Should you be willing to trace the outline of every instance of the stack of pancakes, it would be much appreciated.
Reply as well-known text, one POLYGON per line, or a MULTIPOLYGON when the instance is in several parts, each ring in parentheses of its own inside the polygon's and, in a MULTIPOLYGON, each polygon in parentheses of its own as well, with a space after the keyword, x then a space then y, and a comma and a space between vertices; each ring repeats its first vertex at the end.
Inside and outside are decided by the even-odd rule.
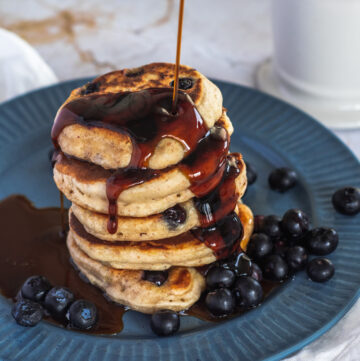
MULTIPOLYGON (((67 106, 87 100, 86 106, 80 107, 83 113, 87 113, 92 97, 129 92, 138 92, 151 88, 172 88, 174 64, 154 63, 135 69, 127 69, 106 74, 86 85, 73 91, 57 114, 53 128, 53 139, 58 150, 54 171, 54 179, 58 187, 72 203, 69 213, 69 231, 67 243, 73 261, 90 282, 100 288, 114 301, 145 313, 152 313, 160 309, 185 310, 197 301, 205 287, 204 275, 195 267, 208 265, 241 249, 245 249, 253 227, 253 217, 250 209, 240 202, 247 185, 245 165, 240 154, 225 154, 214 160, 217 169, 207 179, 207 184, 212 184, 210 192, 200 197, 189 174, 184 171, 184 165, 191 155, 182 141, 174 137, 164 137, 155 145, 147 164, 147 170, 142 169, 143 178, 132 183, 130 187, 123 189, 109 208, 109 182, 119 171, 128 169, 135 151, 134 141, 128 133, 99 123, 98 118, 86 123, 82 114, 76 122, 68 121, 67 106), (229 213, 241 222, 241 233, 237 234, 236 247, 232 246, 231 252, 223 252, 205 241, 203 235, 213 231, 229 213), (224 204, 233 208, 215 211, 222 215, 221 219, 207 219, 204 229, 204 217, 211 218, 204 206, 209 205, 203 199, 211 200, 213 196, 225 198, 224 204), (236 174, 230 179, 232 192, 228 195, 221 185, 229 172, 236 174), (116 212, 116 220, 112 219, 113 225, 109 232, 109 217, 110 209, 116 212), (146 176, 148 169, 153 176, 146 176)), ((222 104, 222 96, 220 90, 204 76, 192 68, 180 66, 180 90, 191 102, 201 118, 208 135, 223 138, 224 145, 234 130, 222 104)), ((199 149, 196 156, 206 163, 210 153, 199 154, 199 149)), ((190 134, 196 129, 188 129, 190 134)))

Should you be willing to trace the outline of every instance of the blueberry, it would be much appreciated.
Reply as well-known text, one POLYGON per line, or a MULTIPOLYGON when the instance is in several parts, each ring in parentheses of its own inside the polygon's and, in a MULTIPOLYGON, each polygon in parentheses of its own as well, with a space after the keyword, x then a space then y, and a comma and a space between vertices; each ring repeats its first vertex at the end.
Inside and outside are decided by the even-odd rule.
POLYGON ((21 291, 22 296, 27 299, 38 302, 43 300, 48 291, 52 288, 51 284, 50 283, 45 277, 41 276, 31 276, 26 280, 22 286, 21 291))
POLYGON ((263 269, 262 267, 264 277, 271 280, 280 281, 284 280, 287 277, 288 273, 288 266, 287 264, 281 256, 277 255, 270 255, 268 256, 267 256, 263 264, 263 269))
POLYGON ((163 217, 170 227, 171 228, 173 229, 184 223, 186 221, 187 215, 186 211, 183 207, 179 205, 175 205, 175 206, 168 209, 163 212, 163 217))
POLYGON ((337 247, 339 239, 337 232, 334 229, 330 228, 319 227, 321 228, 316 228, 311 230, 308 234, 306 238, 306 243, 308 251, 313 254, 318 255, 325 255, 329 254, 334 251, 337 247))
POLYGON ((282 239, 280 239, 274 243, 274 245, 272 253, 280 256, 285 259, 287 250, 288 250, 288 240, 282 239))
POLYGON ((91 302, 86 300, 81 299, 72 303, 65 317, 69 320, 70 327, 84 330, 86 329, 90 329, 95 326, 98 317, 97 314, 97 309, 95 305, 91 302))
POLYGON ((273 244, 270 239, 266 234, 262 233, 254 233, 251 237, 249 243, 247 247, 247 253, 250 258, 258 260, 271 253, 273 246, 273 244))
POLYGON ((154 313, 151 317, 151 327, 154 333, 160 336, 168 336, 173 334, 179 330, 180 324, 180 320, 179 315, 175 312, 171 310, 161 310, 154 313))
POLYGON ((207 294, 205 299, 205 303, 207 307, 212 314, 216 316, 223 316, 231 314, 234 310, 235 306, 235 298, 232 292, 228 289, 224 288, 222 288, 212 291, 207 294))
POLYGON ((262 274, 262 270, 261 269, 256 263, 252 263, 251 271, 250 276, 259 282, 261 282, 263 278, 262 274))
POLYGON ((226 288, 231 287, 235 280, 235 275, 233 271, 219 266, 216 266, 211 268, 208 272, 206 276, 206 283, 208 288, 211 289, 222 288, 226 288))
POLYGON ((251 277, 241 277, 236 280, 234 287, 234 292, 236 299, 238 305, 244 307, 254 307, 260 304, 263 298, 263 291, 261 286, 258 281, 251 277))
POLYGON ((360 212, 360 189, 353 187, 347 187, 340 189, 335 192, 332 197, 332 201, 333 205, 337 212, 347 215, 354 215, 360 212))
POLYGON ((82 89, 81 94, 84 95, 91 94, 99 91, 99 84, 97 83, 90 82, 85 85, 86 86, 82 89))
POLYGON ((284 192, 293 187, 294 187, 297 181, 297 176, 296 172, 288 168, 283 167, 285 168, 278 168, 272 171, 268 179, 269 183, 271 189, 281 192, 284 192))
POLYGON ((262 231, 263 221, 265 217, 262 215, 255 215, 254 218, 254 233, 262 233, 262 231))
MULTIPOLYGON (((193 79, 189 78, 179 78, 179 89, 186 90, 187 90, 193 87, 194 82, 193 79)), ((171 81, 170 84, 171 87, 175 86, 174 85, 174 81, 171 81)))
POLYGON ((246 166, 246 171, 247 181, 248 185, 250 185, 254 183, 256 181, 257 177, 257 173, 255 167, 251 164, 247 162, 245 162, 246 166))
POLYGON ((143 279, 153 283, 157 285, 158 286, 160 286, 167 280, 168 276, 168 272, 166 271, 144 271, 143 275, 143 279))
POLYGON ((42 320, 44 312, 42 307, 39 303, 26 299, 22 299, 14 304, 11 312, 13 317, 18 324, 22 326, 30 327, 34 326, 42 320))
POLYGON ((241 252, 237 254, 226 260, 221 263, 221 267, 232 270, 236 275, 236 276, 245 275, 245 276, 250 275, 251 271, 251 267, 252 263, 250 259, 244 252, 241 252))
POLYGON ((311 280, 317 282, 323 282, 327 281, 332 278, 335 272, 335 269, 331 261, 325 258, 316 258, 314 259, 308 263, 307 269, 307 273, 311 280))
POLYGON ((53 287, 47 294, 45 298, 44 305, 46 309, 50 312, 50 314, 56 317, 64 317, 68 308, 75 298, 73 293, 67 288, 63 287, 53 287))
POLYGON ((282 229, 286 236, 294 239, 303 237, 309 229, 309 219, 307 215, 302 211, 298 209, 289 209, 284 215, 282 219, 281 225, 282 229))
POLYGON ((297 271, 302 269, 304 268, 306 264, 308 259, 308 255, 306 251, 303 247, 299 246, 289 247, 286 253, 286 260, 288 265, 293 271, 297 271))
POLYGON ((274 238, 278 238, 282 235, 281 226, 281 218, 275 215, 271 215, 264 217, 262 224, 262 232, 268 235, 269 237, 274 238))

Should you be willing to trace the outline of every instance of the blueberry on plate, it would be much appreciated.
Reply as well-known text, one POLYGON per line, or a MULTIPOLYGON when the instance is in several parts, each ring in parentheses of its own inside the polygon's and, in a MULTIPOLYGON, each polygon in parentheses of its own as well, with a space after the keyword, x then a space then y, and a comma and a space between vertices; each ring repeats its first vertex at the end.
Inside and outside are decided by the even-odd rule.
POLYGON ((250 276, 259 282, 261 282, 263 278, 262 274, 262 270, 261 269, 256 263, 252 263, 250 276))
POLYGON ((254 218, 254 233, 262 233, 262 229, 263 221, 265 217, 262 215, 255 215, 254 218))
POLYGON ((249 243, 247 247, 247 253, 250 258, 258 260, 271 253, 273 247, 273 243, 270 239, 270 237, 263 233, 254 233, 251 237, 249 243))
POLYGON ((224 288, 220 288, 210 292, 206 295, 205 302, 206 306, 211 313, 216 316, 225 316, 230 314, 234 311, 235 305, 235 298, 232 292, 228 289, 224 288))
POLYGON ((286 253, 289 247, 288 240, 284 239, 280 239, 274 243, 274 248, 273 246, 272 254, 275 254, 281 256, 284 260, 286 256, 286 253))
POLYGON ((80 330, 90 329, 96 325, 98 316, 97 313, 97 309, 95 305, 91 302, 86 300, 81 299, 72 303, 70 307, 67 312, 66 317, 69 321, 69 326, 73 328, 82 329, 80 330))
POLYGON ((179 315, 175 312, 171 310, 161 310, 154 313, 151 317, 151 321, 150 325, 153 332, 160 336, 169 336, 177 332, 180 326, 180 319, 179 315))
POLYGON ((325 282, 332 278, 335 272, 335 269, 331 261, 325 258, 315 258, 308 263, 307 268, 307 273, 311 280, 317 282, 325 282))
POLYGON ((332 202, 334 207, 337 212, 347 215, 354 215, 360 212, 360 189, 353 187, 347 187, 340 189, 335 192, 332 197, 332 202))
POLYGON ((241 252, 237 254, 226 260, 221 263, 221 267, 232 270, 235 274, 237 276, 245 276, 250 275, 252 263, 250 259, 244 252, 241 252))
POLYGON ((289 209, 284 215, 282 219, 281 225, 282 229, 286 236, 291 238, 296 239, 303 237, 309 229, 310 225, 309 224, 309 219, 307 215, 302 210, 298 209, 289 209))
POLYGON ((266 234, 271 238, 280 238, 282 234, 281 227, 281 218, 275 215, 269 215, 265 217, 264 218, 262 224, 262 232, 266 234))
POLYGON ((254 183, 256 181, 257 177, 257 173, 255 167, 251 164, 247 162, 245 162, 246 166, 246 171, 247 181, 248 185, 250 185, 254 183))
POLYGON ((47 293, 52 287, 50 283, 45 277, 41 276, 30 276, 24 283, 21 288, 21 293, 24 298, 34 301, 38 302, 43 301, 47 293))
POLYGON ((206 276, 206 283, 208 288, 211 289, 222 288, 226 288, 231 287, 235 280, 235 274, 231 269, 227 269, 219 266, 216 266, 211 268, 208 272, 206 276))
POLYGON ((310 230, 306 238, 306 245, 309 253, 316 255, 327 255, 333 252, 337 247, 339 239, 338 235, 335 229, 329 228, 321 227, 310 230))
POLYGON ((308 259, 308 255, 304 247, 299 246, 295 246, 287 249, 286 254, 286 261, 289 267, 294 271, 298 271, 304 268, 306 264, 308 259))
POLYGON ((27 299, 22 299, 14 304, 11 312, 13 317, 18 324, 22 326, 29 327, 34 326, 42 320, 44 313, 42 306, 38 303, 27 299))
POLYGON ((295 171, 285 167, 281 168, 278 168, 272 171, 269 176, 268 181, 271 189, 276 190, 274 191, 284 192, 295 186, 297 182, 297 175, 295 171))
POLYGON ((237 304, 243 307, 254 307, 260 304, 263 298, 263 291, 261 286, 258 281, 251 277, 241 277, 236 280, 233 291, 235 295, 237 304))
POLYGON ((64 317, 68 308, 75 299, 75 297, 72 291, 65 287, 53 287, 47 294, 44 302, 44 306, 50 313, 52 315, 56 317, 64 317))
POLYGON ((270 255, 268 256, 267 256, 263 264, 262 271, 263 269, 263 274, 264 278, 276 281, 281 281, 285 279, 288 275, 288 266, 287 264, 281 256, 277 255, 270 255))

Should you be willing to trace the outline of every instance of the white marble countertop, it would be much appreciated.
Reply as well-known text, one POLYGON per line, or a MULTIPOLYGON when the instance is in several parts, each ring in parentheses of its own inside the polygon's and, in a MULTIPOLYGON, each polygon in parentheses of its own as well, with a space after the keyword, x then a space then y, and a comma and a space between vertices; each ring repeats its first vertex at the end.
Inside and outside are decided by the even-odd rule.
MULTIPOLYGON (((109 0, 100 2, 96 0, 35 0, 31 1, 21 0, 10 1, 0 0, 0 26, 17 33, 35 47, 61 80, 71 79, 76 77, 91 76, 119 68, 137 66, 145 63, 157 61, 174 61, 177 24, 178 0, 109 0)), ((183 34, 182 63, 191 65, 208 76, 254 87, 254 73, 258 65, 272 54, 272 46, 270 12, 270 0, 225 0, 221 1, 192 0, 186 2, 183 34)), ((327 342, 337 342, 333 329, 314 344, 310 350, 304 350, 291 359, 296 360, 320 359, 320 354, 324 355, 327 342)), ((336 131, 336 134, 360 157, 360 129, 350 131, 336 131)), ((335 360, 338 355, 327 355, 326 360, 335 360)))

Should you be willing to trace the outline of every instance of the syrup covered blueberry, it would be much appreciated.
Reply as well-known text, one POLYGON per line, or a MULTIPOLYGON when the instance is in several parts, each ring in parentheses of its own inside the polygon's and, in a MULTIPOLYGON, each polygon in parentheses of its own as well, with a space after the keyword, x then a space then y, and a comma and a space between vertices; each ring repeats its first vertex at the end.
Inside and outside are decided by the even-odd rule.
POLYGON ((234 287, 234 292, 236 299, 237 305, 244 307, 254 307, 260 304, 263 298, 263 291, 261 286, 258 281, 251 277, 241 277, 236 280, 234 287))
POLYGON ((13 307, 11 312, 13 317, 18 324, 22 326, 29 327, 33 327, 42 320, 44 313, 42 306, 38 303, 27 299, 22 299, 15 303, 13 307))
POLYGON ((255 215, 254 218, 254 229, 253 233, 263 233, 262 231, 263 221, 265 217, 262 215, 255 215))
POLYGON ((180 320, 179 315, 175 312, 171 310, 161 310, 154 313, 151 317, 151 321, 150 325, 154 333, 160 336, 169 336, 177 332, 180 326, 180 320))
POLYGON ((250 276, 259 282, 261 282, 263 278, 262 274, 262 270, 261 269, 256 263, 252 263, 251 271, 250 276))
POLYGON ((232 270, 224 268, 219 266, 216 266, 211 268, 208 272, 206 276, 206 283, 208 288, 210 289, 223 288, 227 288, 231 287, 235 280, 235 274, 232 270))
POLYGON ((237 254, 226 260, 221 263, 221 267, 232 270, 236 275, 237 276, 246 276, 250 275, 251 271, 252 263, 250 259, 244 252, 241 252, 237 254))
POLYGON ((319 227, 321 228, 316 228, 309 231, 306 238, 306 242, 307 248, 309 252, 315 255, 327 255, 333 252, 337 247, 339 239, 338 235, 335 229, 331 228, 319 227))
POLYGON ((294 271, 298 271, 304 268, 306 265, 308 259, 308 255, 304 247, 299 246, 295 246, 287 249, 286 254, 286 261, 289 267, 294 271))
POLYGON ((210 292, 206 295, 205 302, 206 306, 211 313, 216 316, 225 316, 230 314, 234 311, 235 305, 235 298, 232 292, 228 289, 224 288, 220 288, 210 292))
POLYGON ((278 168, 272 171, 269 177, 268 181, 271 189, 281 192, 284 192, 295 186, 297 182, 297 175, 295 171, 285 167, 281 168, 278 168))
POLYGON ((265 217, 264 218, 262 224, 262 232, 266 234, 271 238, 278 238, 282 235, 281 226, 281 218, 275 215, 269 215, 265 217))
POLYGON ((246 171, 247 181, 248 185, 250 185, 254 183, 256 181, 257 177, 257 172, 255 168, 251 163, 245 162, 246 166, 246 171))
POLYGON ((337 212, 347 215, 354 215, 360 212, 360 189, 353 187, 347 187, 340 189, 335 192, 332 197, 332 201, 333 205, 337 212))
POLYGON ((86 300, 81 299, 72 303, 65 317, 69 320, 69 326, 73 328, 84 330, 91 329, 96 325, 98 317, 97 313, 97 309, 95 305, 91 302, 86 300))
POLYGON ((311 280, 317 282, 325 282, 332 278, 335 272, 335 269, 331 261, 325 258, 315 258, 308 263, 307 268, 307 273, 311 280))
POLYGON ((251 259, 255 259, 257 260, 261 259, 272 252, 273 244, 269 236, 263 233, 255 233, 251 236, 247 249, 247 253, 251 259))
POLYGON ((26 280, 22 286, 21 290, 21 294, 24 298, 37 302, 43 301, 47 293, 52 287, 50 283, 45 277, 41 276, 31 276, 26 280))
POLYGON ((44 305, 47 310, 55 317, 64 317, 68 308, 75 299, 75 297, 72 291, 65 287, 53 287, 47 294, 45 298, 44 305))
POLYGON ((271 255, 267 256, 263 264, 262 271, 263 269, 263 274, 264 278, 265 278, 276 281, 281 281, 285 279, 288 275, 288 266, 287 264, 281 256, 277 255, 271 255))
POLYGON ((286 236, 291 238, 296 239, 303 237, 309 229, 310 225, 309 224, 309 219, 307 215, 302 210, 298 209, 289 209, 284 215, 282 219, 281 225, 282 229, 286 236))

